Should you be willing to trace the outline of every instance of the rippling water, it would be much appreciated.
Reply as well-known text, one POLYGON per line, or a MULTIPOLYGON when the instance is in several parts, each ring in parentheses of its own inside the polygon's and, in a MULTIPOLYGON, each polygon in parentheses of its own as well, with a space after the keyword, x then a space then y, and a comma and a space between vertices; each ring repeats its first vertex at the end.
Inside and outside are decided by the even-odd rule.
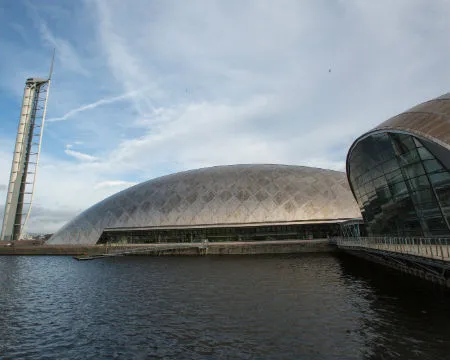
POLYGON ((78 262, 69 257, 0 257, 0 359, 138 359, 157 358, 190 359, 362 359, 447 359, 450 348, 450 297, 440 289, 414 281, 404 275, 348 257, 325 254, 306 254, 295 256, 255 257, 127 257, 78 262))

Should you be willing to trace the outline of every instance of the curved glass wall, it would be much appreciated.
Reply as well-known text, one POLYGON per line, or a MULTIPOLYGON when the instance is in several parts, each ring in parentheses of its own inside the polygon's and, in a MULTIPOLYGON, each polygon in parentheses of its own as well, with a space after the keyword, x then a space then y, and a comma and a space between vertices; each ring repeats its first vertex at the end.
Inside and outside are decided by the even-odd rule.
POLYGON ((352 151, 348 162, 349 177, 355 197, 361 210, 367 229, 368 234, 372 236, 425 236, 446 235, 450 234, 450 171, 428 150, 426 142, 410 135, 394 133, 378 133, 370 136, 358 142, 352 151))

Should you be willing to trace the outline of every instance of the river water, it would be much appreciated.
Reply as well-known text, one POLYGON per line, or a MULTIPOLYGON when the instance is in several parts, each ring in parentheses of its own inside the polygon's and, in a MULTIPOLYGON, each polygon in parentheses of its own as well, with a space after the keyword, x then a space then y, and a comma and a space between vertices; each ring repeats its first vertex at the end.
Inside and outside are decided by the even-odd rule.
POLYGON ((78 262, 70 257, 0 257, 0 359, 288 359, 448 359, 450 355, 450 297, 442 289, 352 257, 332 254, 305 254, 296 256, 188 257, 125 257, 78 262))

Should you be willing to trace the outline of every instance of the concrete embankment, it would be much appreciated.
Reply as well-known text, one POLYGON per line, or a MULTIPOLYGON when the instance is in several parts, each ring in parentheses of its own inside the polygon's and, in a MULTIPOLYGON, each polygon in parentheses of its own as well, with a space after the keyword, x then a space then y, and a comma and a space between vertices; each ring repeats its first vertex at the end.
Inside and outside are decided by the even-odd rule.
POLYGON ((393 256, 380 256, 379 254, 358 250, 344 250, 347 254, 358 257, 362 259, 376 263, 383 266, 386 266, 404 273, 410 275, 450 288, 450 278, 447 264, 438 260, 431 260, 427 263, 421 262, 419 256, 415 262, 413 259, 396 258, 394 252, 393 256))
POLYGON ((173 249, 167 249, 167 244, 150 244, 144 245, 140 244, 107 246, 103 245, 54 245, 20 246, 0 246, 0 255, 87 255, 98 255, 102 254, 128 250, 139 247, 141 249, 144 247, 154 251, 145 252, 133 254, 134 255, 159 256, 168 255, 192 256, 201 255, 246 255, 269 254, 283 254, 313 252, 327 252, 336 251, 335 247, 329 245, 327 239, 318 239, 316 240, 296 240, 274 241, 236 242, 226 242, 208 243, 204 248, 200 249, 198 247, 173 249))

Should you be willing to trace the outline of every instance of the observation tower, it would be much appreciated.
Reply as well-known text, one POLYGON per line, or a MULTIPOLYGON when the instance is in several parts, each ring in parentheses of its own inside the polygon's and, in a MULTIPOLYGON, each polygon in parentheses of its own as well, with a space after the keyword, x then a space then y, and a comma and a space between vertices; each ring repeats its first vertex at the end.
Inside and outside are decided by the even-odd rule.
POLYGON ((30 78, 26 80, 21 110, 12 163, 4 214, 3 223, 0 240, 7 241, 15 241, 19 240, 26 225, 30 215, 35 186, 43 133, 50 85, 53 67, 54 56, 53 56, 48 78, 30 78))

